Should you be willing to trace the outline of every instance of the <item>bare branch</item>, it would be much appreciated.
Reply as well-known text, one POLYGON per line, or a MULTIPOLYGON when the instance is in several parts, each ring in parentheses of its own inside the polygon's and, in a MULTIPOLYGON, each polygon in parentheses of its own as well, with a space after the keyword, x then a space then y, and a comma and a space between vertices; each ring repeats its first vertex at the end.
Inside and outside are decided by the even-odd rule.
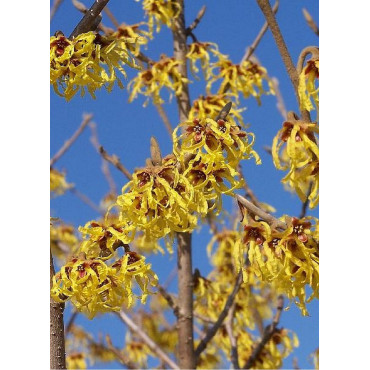
POLYGON ((100 214, 102 214, 102 210, 100 209, 98 205, 97 205, 89 198, 84 194, 77 189, 76 187, 73 187, 69 189, 70 192, 78 198, 84 203, 86 204, 95 211, 100 214))
POLYGON ((306 214, 309 202, 309 196, 311 192, 313 184, 314 183, 310 182, 307 192, 306 196, 306 200, 302 203, 301 214, 300 212, 299 218, 302 219, 306 214))
POLYGON ((52 20, 56 12, 59 8, 63 0, 54 0, 51 10, 50 15, 50 20, 52 20))
POLYGON ((246 369, 250 369, 254 364, 254 363, 262 351, 264 347, 271 338, 276 331, 277 326, 279 323, 282 312, 284 305, 284 298, 281 294, 278 298, 277 311, 271 324, 265 328, 264 334, 260 342, 257 346, 253 351, 250 357, 247 362, 243 368, 246 369))
POLYGON ((135 324, 129 316, 122 310, 116 315, 130 328, 130 330, 138 335, 149 348, 162 360, 172 369, 179 369, 179 366, 161 349, 159 347, 139 326, 135 324))
POLYGON ((238 168, 239 176, 240 180, 243 180, 243 187, 246 193, 246 196, 250 198, 251 202, 258 207, 260 206, 257 198, 254 194, 253 192, 248 185, 245 178, 243 173, 242 170, 241 164, 239 162, 238 168))
POLYGON ((240 367, 238 357, 237 340, 233 333, 233 328, 232 330, 234 316, 235 312, 235 303, 234 303, 231 308, 229 312, 228 317, 225 323, 225 327, 228 334, 231 346, 231 361, 234 369, 240 369, 240 367))
POLYGON ((170 294, 160 285, 158 285, 158 290, 160 293, 166 300, 169 305, 173 310, 174 313, 177 318, 179 314, 179 308, 177 304, 175 302, 171 294, 170 294))
POLYGON ((202 339, 195 351, 196 358, 199 359, 200 354, 204 351, 207 345, 212 339, 214 337, 218 330, 223 324, 225 319, 228 314, 231 307, 240 288, 243 281, 242 270, 239 273, 233 290, 228 297, 224 307, 217 320, 211 328, 207 332, 205 338, 202 339))
POLYGON ((115 155, 109 155, 101 145, 99 148, 99 152, 105 160, 106 160, 112 164, 128 178, 126 179, 132 180, 132 175, 120 161, 120 159, 115 155))
POLYGON ((71 39, 77 36, 82 33, 86 33, 87 32, 96 30, 101 20, 100 14, 109 1, 110 0, 95 0, 94 4, 91 7, 85 14, 84 16, 74 29, 69 37, 71 39))
POLYGON ((204 5, 200 10, 197 15, 195 19, 190 26, 186 28, 186 35, 191 35, 193 30, 197 27, 204 15, 206 10, 206 6, 204 5))
POLYGON ((238 202, 254 215, 258 216, 259 217, 271 225, 272 228, 277 228, 286 229, 287 225, 283 222, 277 219, 260 208, 256 206, 245 198, 237 194, 235 196, 238 202))
MULTIPOLYGON (((265 22, 255 39, 251 46, 248 47, 244 56, 243 57, 241 62, 249 60, 249 59, 252 55, 258 46, 263 37, 268 29, 268 24, 269 23, 265 22)), ((276 0, 276 1, 272 9, 275 15, 276 14, 278 10, 279 6, 279 0, 276 0)))
POLYGON ((79 127, 76 131, 71 137, 71 138, 67 140, 59 150, 50 161, 50 167, 51 167, 55 164, 57 160, 59 160, 61 156, 65 154, 65 153, 72 145, 80 135, 91 120, 93 116, 92 114, 84 114, 83 116, 83 120, 79 127))
POLYGON ((308 25, 314 33, 318 36, 319 36, 319 29, 312 17, 311 14, 307 11, 308 10, 304 8, 302 9, 304 17, 308 24, 308 25))
POLYGON ((110 10, 107 5, 106 7, 105 5, 104 11, 107 15, 115 27, 118 29, 120 25, 119 23, 112 12, 110 10))
POLYGON ((319 57, 319 48, 315 46, 308 46, 302 50, 299 56, 297 64, 297 70, 298 74, 300 74, 303 68, 304 62, 307 56, 307 55, 311 54, 313 59, 318 59, 319 57))
MULTIPOLYGON (((60 303, 56 302, 50 297, 50 369, 66 369, 65 354, 64 322, 63 321, 64 303, 60 303)), ((50 250, 50 288, 52 288, 53 282, 53 277, 55 273, 52 254, 50 250)))
POLYGON ((285 121, 287 118, 287 112, 283 98, 281 92, 279 88, 279 82, 277 78, 273 77, 271 80, 273 87, 277 100, 277 108, 285 121))
POLYGON ((172 134, 173 130, 171 124, 167 115, 162 105, 158 103, 154 103, 154 100, 153 103, 155 106, 166 128, 169 134, 171 139, 172 139, 172 134))
POLYGON ((65 333, 66 337, 67 335, 71 330, 75 320, 79 312, 76 310, 74 310, 66 326, 65 327, 65 333))
POLYGON ((111 339, 109 335, 106 335, 107 349, 108 349, 113 353, 114 353, 121 364, 125 366, 129 369, 139 369, 139 367, 137 366, 131 361, 125 357, 123 353, 119 349, 114 346, 113 345, 111 339))

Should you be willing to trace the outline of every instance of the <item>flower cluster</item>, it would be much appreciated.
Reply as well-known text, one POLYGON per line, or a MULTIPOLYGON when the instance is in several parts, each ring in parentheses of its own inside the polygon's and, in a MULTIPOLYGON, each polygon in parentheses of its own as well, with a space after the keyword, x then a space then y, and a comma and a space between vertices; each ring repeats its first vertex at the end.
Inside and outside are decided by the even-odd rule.
POLYGON ((136 42, 132 44, 133 43, 127 43, 127 47, 130 52, 135 56, 139 56, 141 46, 147 45, 148 39, 152 38, 151 33, 140 28, 142 25, 146 25, 145 21, 140 23, 129 25, 124 24, 119 26, 116 32, 111 35, 114 36, 118 39, 122 39, 136 40, 136 42))
POLYGON ((186 56, 189 59, 190 69, 195 78, 198 72, 199 74, 199 69, 196 65, 196 61, 200 61, 201 68, 205 79, 209 79, 211 77, 210 64, 210 56, 209 52, 216 56, 220 54, 218 51, 217 45, 213 43, 207 42, 194 42, 188 46, 188 52, 186 56))
POLYGON ((300 74, 299 79, 298 93, 299 95, 301 108, 310 111, 314 109, 312 102, 313 101, 316 107, 317 111, 319 111, 319 89, 318 85, 319 75, 319 61, 318 57, 316 58, 311 58, 307 63, 300 74))
POLYGON ((267 74, 266 69, 259 65, 250 61, 244 61, 240 64, 233 64, 226 55, 219 54, 219 60, 211 65, 210 72, 212 76, 207 83, 207 92, 210 93, 214 83, 221 80, 221 83, 218 89, 218 94, 221 94, 225 92, 229 89, 232 95, 238 99, 240 92, 245 99, 252 96, 257 100, 258 104, 262 104, 260 98, 262 94, 274 94, 272 84, 267 74), (264 84, 264 82, 267 82, 267 90, 264 84), (217 73, 213 72, 217 69, 217 73))
POLYGON ((133 57, 130 52, 130 48, 136 50, 137 38, 131 38, 119 37, 115 34, 103 36, 94 32, 83 33, 71 40, 64 36, 62 32, 59 32, 50 38, 50 81, 56 93, 69 101, 79 90, 84 96, 86 89, 94 99, 95 97, 94 91, 104 86, 110 91, 112 90, 115 80, 122 89, 123 85, 118 77, 116 71, 118 71, 126 77, 126 73, 123 66, 127 65, 133 68, 138 68, 133 57))
POLYGON ((67 190, 71 188, 73 185, 68 183, 67 182, 65 178, 65 174, 58 171, 52 168, 50 170, 50 191, 55 195, 60 195, 64 194, 67 190))
POLYGON ((74 257, 66 264, 61 269, 53 278, 53 285, 51 291, 51 295, 54 300, 58 302, 65 302, 70 299, 77 309, 85 314, 91 319, 98 313, 114 311, 119 311, 123 305, 130 307, 133 303, 134 294, 133 291, 133 279, 139 285, 141 292, 140 298, 142 303, 145 303, 146 297, 150 292, 148 288, 149 284, 153 286, 157 285, 157 277, 150 268, 150 264, 145 264, 145 258, 134 252, 126 251, 124 256, 116 261, 112 265, 107 265, 101 258, 87 259, 85 253, 81 252, 78 257, 74 257))
POLYGON ((207 212, 208 208, 206 199, 202 193, 196 192, 193 186, 185 176, 178 169, 177 162, 174 157, 170 155, 164 158, 161 164, 154 166, 150 166, 136 171, 133 175, 133 179, 123 187, 122 194, 117 199, 117 204, 119 208, 119 217, 121 221, 129 220, 132 225, 145 233, 145 237, 147 241, 154 241, 165 236, 171 237, 173 232, 184 232, 193 230, 196 226, 197 222, 197 214, 204 216, 207 212))
POLYGON ((254 272, 264 281, 271 282, 278 291, 286 294, 289 299, 294 301, 301 310, 303 315, 307 315, 306 302, 310 302, 314 298, 319 296, 319 244, 317 239, 318 233, 318 226, 312 225, 312 222, 318 223, 317 219, 311 217, 307 217, 300 219, 284 216, 280 219, 288 225, 285 231, 272 230, 267 222, 249 220, 245 222, 243 240, 244 250, 248 250, 248 258, 254 272), (311 296, 307 299, 305 290, 306 286, 310 286, 312 290, 311 296))
POLYGON ((130 102, 137 97, 138 93, 148 97, 148 98, 144 105, 147 105, 150 96, 153 100, 154 104, 161 104, 164 102, 160 95, 162 87, 166 87, 171 95, 173 91, 178 96, 182 91, 183 85, 189 82, 189 80, 183 77, 178 70, 178 66, 182 63, 174 58, 170 58, 162 55, 160 61, 152 64, 150 68, 139 72, 137 76, 129 83, 128 87, 131 91, 129 99, 130 102))
POLYGON ((154 26, 156 26, 156 32, 160 31, 162 24, 166 25, 167 27, 171 28, 172 26, 173 19, 177 18, 180 12, 180 8, 178 3, 174 0, 143 0, 143 8, 148 18, 148 24, 150 33, 153 33, 154 26))
POLYGON ((56 222, 51 225, 50 232, 50 245, 53 256, 55 256, 60 259, 66 258, 69 255, 74 253, 78 247, 79 241, 76 236, 74 232, 74 227, 60 222, 56 222))
POLYGON ((284 122, 282 129, 278 132, 273 141, 272 148, 272 153, 274 164, 279 170, 289 170, 288 174, 281 181, 287 184, 294 189, 304 203, 308 196, 310 208, 316 207, 319 200, 319 151, 316 134, 320 131, 316 123, 307 123, 299 120, 293 115, 288 115, 288 121, 284 122))

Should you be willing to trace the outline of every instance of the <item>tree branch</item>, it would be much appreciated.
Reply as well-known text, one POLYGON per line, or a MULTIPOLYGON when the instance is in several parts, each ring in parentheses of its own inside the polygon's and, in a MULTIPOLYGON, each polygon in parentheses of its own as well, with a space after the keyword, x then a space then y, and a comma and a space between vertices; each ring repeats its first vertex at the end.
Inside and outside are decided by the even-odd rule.
MULTIPOLYGON (((284 40, 278 24, 275 17, 270 5, 269 0, 256 0, 264 15, 266 19, 275 41, 281 56, 287 72, 293 85, 298 103, 300 107, 299 93, 298 92, 299 76, 295 67, 284 40)), ((309 112, 305 109, 301 109, 301 116, 304 121, 311 121, 309 112)))
POLYGON ((170 137, 172 141, 172 134, 173 130, 171 124, 165 111, 162 105, 158 103, 154 103, 154 100, 153 103, 155 106, 166 128, 170 136, 170 137))
POLYGON ((229 312, 228 317, 225 324, 225 327, 229 337, 231 346, 231 360, 234 369, 240 369, 240 367, 238 357, 237 340, 233 333, 233 328, 232 330, 234 316, 235 312, 235 304, 234 302, 229 312))
POLYGON ((190 26, 186 28, 186 34, 187 36, 191 35, 193 30, 197 27, 204 15, 206 10, 206 6, 204 5, 200 10, 197 15, 195 19, 190 26))
POLYGON ((235 285, 226 302, 224 307, 217 320, 214 324, 207 332, 205 337, 201 341, 195 351, 195 355, 198 361, 200 355, 205 349, 207 345, 212 339, 215 335, 220 327, 223 325, 224 321, 228 314, 234 302, 236 296, 240 288, 243 281, 242 271, 240 271, 237 278, 235 285))
POLYGON ((109 335, 106 335, 107 349, 114 353, 117 358, 122 365, 123 365, 129 369, 137 369, 140 368, 133 363, 133 362, 126 358, 120 350, 114 346, 113 345, 111 339, 109 335))
POLYGON ((52 20, 56 12, 59 8, 63 0, 54 0, 51 10, 50 15, 50 20, 52 20))
POLYGON ((236 193, 235 197, 240 204, 253 214, 259 217, 271 225, 272 228, 280 228, 285 230, 287 227, 287 225, 273 216, 269 214, 260 208, 259 208, 245 198, 237 194, 236 193))
POLYGON ((172 369, 179 369, 179 366, 161 349, 159 347, 139 326, 135 324, 129 316, 122 310, 117 314, 121 319, 130 329, 132 331, 139 336, 148 347, 162 360, 172 369))
POLYGON ((132 180, 132 175, 120 161, 120 159, 115 155, 109 155, 101 145, 99 148, 99 152, 105 160, 111 163, 112 164, 127 177, 128 180, 132 180))
POLYGON ((161 295, 165 298, 168 304, 172 309, 174 313, 174 314, 178 319, 179 315, 179 308, 175 301, 174 300, 171 294, 170 294, 160 285, 158 285, 158 290, 161 295))
POLYGON ((265 328, 264 334, 260 342, 256 348, 253 351, 250 357, 247 362, 243 368, 244 369, 249 369, 253 367, 254 363, 262 351, 264 347, 271 338, 276 331, 276 328, 279 323, 282 312, 284 305, 284 298, 281 294, 278 298, 277 311, 275 315, 272 323, 265 328))
MULTIPOLYGON (((65 346, 64 327, 63 316, 64 308, 64 304, 56 302, 50 297, 50 369, 66 369, 65 354, 65 346)), ((52 280, 55 273, 51 251, 50 252, 50 287, 51 289, 53 284, 52 280)))
POLYGON ((50 167, 52 167, 65 153, 72 145, 80 135, 91 120, 93 116, 92 114, 84 114, 83 116, 83 120, 79 127, 76 131, 71 137, 71 138, 67 140, 59 150, 50 161, 50 167))
POLYGON ((307 9, 304 8, 302 9, 304 17, 308 24, 308 25, 314 33, 318 36, 319 36, 319 29, 309 12, 308 13, 307 9))
POLYGON ((96 30, 101 20, 100 14, 109 1, 110 0, 95 0, 94 4, 91 7, 85 14, 84 16, 72 32, 68 38, 71 39, 77 36, 82 33, 86 33, 87 32, 96 30))

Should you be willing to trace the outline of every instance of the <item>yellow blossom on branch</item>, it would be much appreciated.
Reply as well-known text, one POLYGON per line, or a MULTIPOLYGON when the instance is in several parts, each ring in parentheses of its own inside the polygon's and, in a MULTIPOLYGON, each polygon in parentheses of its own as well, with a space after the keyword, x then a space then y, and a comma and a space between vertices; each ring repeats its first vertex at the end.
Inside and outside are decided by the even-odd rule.
POLYGON ((130 102, 137 97, 138 94, 142 94, 148 98, 144 104, 144 106, 148 104, 149 98, 153 98, 153 103, 158 104, 162 104, 164 102, 160 94, 163 87, 166 87, 172 96, 172 92, 178 95, 182 92, 183 85, 189 83, 189 80, 183 77, 178 70, 178 66, 182 62, 162 55, 160 61, 155 63, 148 69, 139 72, 137 76, 129 83, 128 87, 131 91, 129 99, 130 102))
POLYGON ((307 61, 307 63, 300 74, 299 79, 298 91, 300 102, 301 108, 310 111, 314 109, 313 101, 316 107, 317 111, 319 111, 319 89, 318 85, 319 75, 319 59, 313 58, 307 61))
POLYGON ((66 258, 68 255, 72 254, 76 251, 78 247, 79 241, 74 232, 74 227, 71 225, 69 225, 59 222, 52 224, 50 228, 50 245, 53 256, 54 256, 60 259, 66 258))
POLYGON ((53 278, 53 285, 51 291, 51 295, 54 300, 58 302, 64 302, 70 299, 78 311, 85 313, 91 319, 98 313, 115 311, 119 311, 123 305, 130 307, 133 303, 134 294, 133 291, 133 279, 137 283, 141 291, 140 299, 144 304, 149 293, 148 284, 156 286, 158 278, 150 268, 150 264, 145 264, 145 258, 134 252, 127 251, 123 257, 109 266, 105 262, 98 258, 94 259, 86 259, 86 255, 82 253, 77 257, 73 257, 53 278))
POLYGON ((73 187, 73 185, 68 183, 67 182, 65 178, 65 174, 62 173, 52 168, 50 170, 50 191, 55 195, 61 195, 65 193, 65 191, 66 191, 72 187, 73 187))
POLYGON ((256 98, 258 104, 262 104, 260 98, 262 94, 274 94, 273 86, 267 74, 266 69, 253 62, 248 61, 244 61, 240 64, 233 64, 227 57, 221 54, 219 56, 219 61, 212 64, 211 69, 212 76, 207 85, 207 94, 211 92, 213 85, 220 80, 221 83, 218 89, 218 94, 224 94, 228 88, 232 95, 238 99, 240 92, 245 99, 251 96, 256 98), (263 85, 267 82, 267 88, 263 85))
POLYGON ((130 48, 135 48, 137 42, 137 38, 130 38, 118 37, 114 35, 103 36, 94 32, 83 33, 71 40, 64 36, 62 32, 60 32, 50 38, 50 81, 56 93, 64 98, 68 101, 79 91, 84 95, 86 90, 95 98, 95 90, 105 87, 111 92, 115 81, 123 89, 123 85, 118 77, 116 71, 119 71, 126 78, 126 73, 123 66, 127 65, 133 68, 139 68, 130 52, 130 48))
POLYGON ((152 38, 151 33, 140 28, 143 25, 147 25, 144 21, 136 24, 130 25, 123 24, 118 27, 117 31, 111 34, 119 39, 132 39, 137 41, 133 44, 129 43, 128 42, 127 47, 134 56, 136 56, 140 53, 140 49, 142 45, 147 45, 148 39, 152 38))
POLYGON ((166 25, 167 27, 171 28, 173 20, 179 15, 181 9, 178 3, 174 0, 143 0, 143 8, 148 18, 148 24, 150 33, 153 33, 154 26, 156 26, 156 32, 160 31, 162 24, 166 25))

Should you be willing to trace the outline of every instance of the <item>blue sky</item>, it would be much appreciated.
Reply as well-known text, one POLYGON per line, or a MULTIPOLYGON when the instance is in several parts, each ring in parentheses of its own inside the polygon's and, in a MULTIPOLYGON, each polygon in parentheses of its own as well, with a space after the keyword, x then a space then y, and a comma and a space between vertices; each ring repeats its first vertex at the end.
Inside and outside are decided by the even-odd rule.
MULTIPOLYGON (((127 91, 115 88, 110 95, 104 90, 97 92, 97 100, 85 95, 83 99, 77 96, 68 102, 51 92, 51 156, 55 153, 80 124, 83 112, 93 113, 101 143, 109 153, 116 153, 129 170, 142 166, 149 155, 149 140, 152 135, 156 136, 165 155, 171 151, 171 142, 156 109, 150 104, 145 108, 141 107, 145 99, 140 97, 129 105, 127 91)), ((270 144, 282 124, 282 118, 276 107, 276 99, 272 96, 264 96, 260 108, 253 99, 243 100, 241 106, 248 108, 243 115, 245 122, 250 123, 250 129, 256 136, 255 148, 261 156, 262 166, 256 166, 251 162, 243 164, 244 173, 250 186, 259 199, 272 205, 277 209, 277 215, 287 214, 298 216, 302 205, 297 196, 284 191, 280 181, 284 173, 275 169, 270 156, 262 148, 270 144)), ((186 5, 186 20, 189 25, 202 5, 207 5, 206 14, 195 32, 199 41, 211 41, 217 43, 221 52, 230 56, 232 61, 238 62, 259 31, 264 21, 263 15, 254 1, 213 0, 203 1, 187 0, 186 5)), ((97 203, 108 191, 108 185, 100 170, 101 160, 90 142, 90 131, 86 130, 72 147, 57 163, 56 169, 66 169, 68 181, 74 183, 77 189, 97 203)), ((302 7, 307 9, 318 23, 318 0, 281 1, 277 18, 293 60, 297 61, 300 51, 306 46, 318 44, 318 39, 308 27, 303 18, 302 7)), ((311 317, 302 317, 295 306, 283 314, 280 325, 296 332, 300 340, 300 346, 284 363, 284 368, 292 368, 292 357, 298 357, 300 368, 313 368, 308 356, 318 345, 318 301, 314 301, 308 307, 311 317)), ((266 67, 270 76, 277 77, 287 110, 298 110, 292 86, 288 78, 276 46, 269 30, 259 45, 256 54, 262 65, 266 67)), ((70 193, 51 200, 51 214, 77 226, 99 216, 94 211, 70 193)), ((91 321, 81 316, 76 321, 94 334, 100 331, 111 333, 115 345, 122 345, 124 336, 116 318, 107 315, 91 321)), ((64 1, 51 23, 51 35, 58 29, 69 35, 81 17, 69 1, 64 1)), ((140 2, 111 0, 109 6, 118 20, 130 24, 141 21, 143 16, 140 2)), ((210 238, 207 227, 195 234, 193 240, 193 266, 206 275, 210 268, 206 260, 205 248, 210 238)), ((161 33, 150 43, 146 53, 154 60, 162 53, 171 54, 172 37, 170 31, 163 26, 161 33)), ((159 272, 160 279, 164 281, 175 265, 175 257, 161 256, 148 257, 155 271, 159 272)), ((177 125, 177 108, 174 103, 164 105, 173 127, 177 125)), ((204 83, 194 83, 189 86, 191 99, 195 99, 204 92, 204 83)), ((119 189, 127 180, 115 168, 110 168, 119 189)), ((225 207, 231 212, 233 205, 232 198, 225 198, 225 207)), ((93 368, 120 368, 116 363, 110 366, 98 364, 93 368)), ((106 25, 111 26, 108 18, 103 15, 103 21, 106 25)), ((170 287, 174 292, 177 286, 175 281, 170 287)), ((318 217, 318 210, 308 213, 318 217)), ((84 3, 89 6, 92 1, 84 3)))

